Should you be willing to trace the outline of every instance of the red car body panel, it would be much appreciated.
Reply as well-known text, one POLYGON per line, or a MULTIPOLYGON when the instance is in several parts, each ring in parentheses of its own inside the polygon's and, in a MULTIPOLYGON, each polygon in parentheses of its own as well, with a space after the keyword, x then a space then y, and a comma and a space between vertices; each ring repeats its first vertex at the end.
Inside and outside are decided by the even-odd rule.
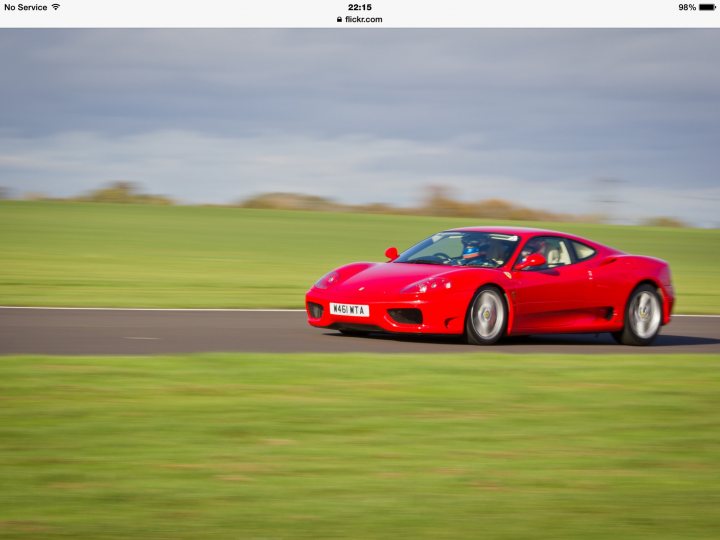
POLYGON ((623 329, 626 305, 633 290, 642 283, 651 283, 659 292, 663 302, 662 324, 668 324, 675 299, 667 262, 650 257, 630 255, 577 236, 548 230, 505 227, 474 227, 450 230, 460 232, 473 231, 515 235, 519 237, 518 248, 500 268, 413 264, 396 262, 374 263, 355 263, 339 268, 328 275, 336 275, 327 286, 320 281, 307 292, 306 303, 309 325, 323 327, 421 334, 464 334, 468 308, 476 292, 485 285, 494 285, 504 292, 508 310, 507 335, 551 333, 615 332, 623 329), (534 271, 516 270, 523 244, 539 236, 558 237, 581 243, 596 251, 590 258, 562 266, 534 271), (369 312, 361 317, 330 312, 330 303, 369 306, 369 312), (396 309, 419 309, 422 315, 422 322, 400 321, 388 312, 396 309), (425 292, 418 292, 412 285, 432 278, 436 284, 425 292))

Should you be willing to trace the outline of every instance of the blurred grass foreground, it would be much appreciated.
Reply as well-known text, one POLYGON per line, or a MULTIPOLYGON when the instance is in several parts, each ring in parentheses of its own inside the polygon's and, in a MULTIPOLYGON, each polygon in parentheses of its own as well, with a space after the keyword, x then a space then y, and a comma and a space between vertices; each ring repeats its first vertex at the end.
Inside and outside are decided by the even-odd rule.
POLYGON ((4 357, 0 393, 0 537, 22 539, 94 539, 154 538, 181 539, 539 539, 716 539, 720 530, 720 355, 549 357, 487 353, 463 355, 288 355, 212 354, 169 357, 4 357))
MULTIPOLYGON (((315 280, 335 266, 358 260, 382 261, 385 248, 392 244, 403 250, 438 230, 465 225, 499 224, 504 222, 452 217, 409 216, 334 212, 287 211, 216 207, 195 207, 63 202, 0 201, 0 243, 3 252, 0 267, 0 305, 156 307, 303 307, 304 293, 315 280)), ((516 225, 545 227, 578 234, 632 253, 658 256, 671 264, 678 296, 677 313, 720 313, 720 230, 568 223, 512 222, 516 225)))

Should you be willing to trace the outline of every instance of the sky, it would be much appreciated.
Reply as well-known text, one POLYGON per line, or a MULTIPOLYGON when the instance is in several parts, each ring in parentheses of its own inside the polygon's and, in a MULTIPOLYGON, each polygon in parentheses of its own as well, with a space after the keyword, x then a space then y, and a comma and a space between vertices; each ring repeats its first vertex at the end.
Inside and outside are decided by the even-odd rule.
POLYGON ((671 216, 699 226, 720 227, 720 62, 720 30, 400 29, 59 30, 4 30, 0 34, 0 185, 17 197, 33 191, 61 197, 82 194, 116 180, 136 182, 147 192, 168 195, 184 203, 231 203, 260 193, 281 191, 320 195, 344 203, 384 202, 401 206, 420 205, 430 185, 445 186, 456 199, 471 201, 500 197, 528 207, 559 213, 608 213, 613 221, 633 223, 652 216, 671 216))

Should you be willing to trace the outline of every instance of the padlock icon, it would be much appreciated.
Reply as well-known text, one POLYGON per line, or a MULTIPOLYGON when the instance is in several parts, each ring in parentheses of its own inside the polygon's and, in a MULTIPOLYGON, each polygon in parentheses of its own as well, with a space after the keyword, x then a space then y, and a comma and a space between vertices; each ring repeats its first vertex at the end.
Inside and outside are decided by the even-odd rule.
POLYGON ((340 23, 342 22, 342 17, 340 16, 337 17, 337 22, 340 23))

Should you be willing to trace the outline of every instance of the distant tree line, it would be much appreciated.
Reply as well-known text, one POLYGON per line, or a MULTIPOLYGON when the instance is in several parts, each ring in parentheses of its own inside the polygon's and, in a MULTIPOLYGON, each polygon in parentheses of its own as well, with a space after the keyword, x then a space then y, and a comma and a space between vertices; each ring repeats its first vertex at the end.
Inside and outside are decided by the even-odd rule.
MULTIPOLYGON (((414 207, 397 207, 384 203, 376 203, 352 205, 340 203, 321 196, 296 193, 279 192, 258 194, 228 206, 255 209, 354 212, 392 214, 423 215, 520 221, 573 222, 604 222, 604 216, 598 214, 590 215, 581 215, 551 212, 527 207, 501 199, 490 199, 474 201, 461 201, 451 196, 449 188, 443 186, 428 186, 426 190, 426 195, 420 204, 414 207)), ((35 200, 59 200, 79 202, 158 205, 174 205, 175 201, 167 196, 144 193, 136 183, 124 181, 116 181, 80 196, 62 199, 48 197, 39 193, 27 193, 24 199, 35 200)), ((662 227, 685 227, 685 223, 673 217, 653 217, 643 221, 642 225, 662 227)), ((8 191, 0 187, 0 199, 7 197, 8 191)))
POLYGON ((359 205, 351 205, 338 203, 326 198, 294 193, 265 193, 240 201, 237 205, 244 208, 253 208, 295 210, 333 211, 361 212, 462 217, 481 219, 551 221, 579 221, 598 220, 595 216, 579 216, 536 210, 499 199, 493 199, 470 202, 462 202, 450 197, 448 189, 441 186, 432 186, 426 189, 426 196, 419 206, 407 208, 400 208, 381 203, 375 203, 359 205))
POLYGON ((49 197, 41 193, 29 193, 25 195, 25 199, 32 200, 44 200, 48 201, 59 200, 78 202, 129 204, 170 205, 176 204, 172 199, 163 195, 159 195, 142 193, 140 187, 136 184, 132 182, 122 181, 116 181, 80 196, 67 198, 55 198, 49 197))
POLYGON ((134 204, 173 205, 174 201, 168 197, 161 195, 140 193, 140 187, 131 182, 120 181, 112 183, 106 187, 98 189, 76 199, 76 200, 84 202, 113 203, 134 204))
MULTIPOLYGON (((319 196, 284 192, 264 193, 241 200, 235 205, 244 208, 290 210, 357 212, 391 214, 423 215, 519 221, 570 222, 603 222, 606 218, 600 214, 582 215, 552 212, 530 208, 501 199, 489 199, 474 201, 460 201, 450 195, 450 189, 444 186, 427 186, 425 197, 419 206, 402 208, 383 203, 375 203, 355 205, 339 203, 330 199, 319 196)), ((653 217, 643 221, 641 225, 664 227, 686 227, 685 223, 673 217, 653 217)))

